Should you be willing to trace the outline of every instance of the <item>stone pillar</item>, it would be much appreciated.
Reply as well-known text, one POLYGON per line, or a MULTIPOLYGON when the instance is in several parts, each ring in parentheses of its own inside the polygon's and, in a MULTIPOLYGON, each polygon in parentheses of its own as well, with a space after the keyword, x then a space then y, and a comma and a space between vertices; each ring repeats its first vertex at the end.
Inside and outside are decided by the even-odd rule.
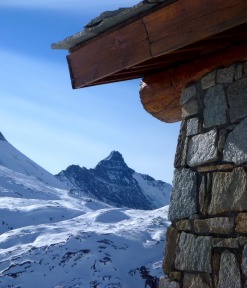
POLYGON ((160 279, 159 288, 177 287, 190 288, 242 288, 247 287, 247 152, 247 62, 240 62, 227 67, 215 69, 195 83, 189 83, 185 88, 181 96, 182 113, 183 119, 180 132, 175 160, 175 170, 169 212, 169 217, 171 225, 167 232, 163 269, 167 276, 160 279))

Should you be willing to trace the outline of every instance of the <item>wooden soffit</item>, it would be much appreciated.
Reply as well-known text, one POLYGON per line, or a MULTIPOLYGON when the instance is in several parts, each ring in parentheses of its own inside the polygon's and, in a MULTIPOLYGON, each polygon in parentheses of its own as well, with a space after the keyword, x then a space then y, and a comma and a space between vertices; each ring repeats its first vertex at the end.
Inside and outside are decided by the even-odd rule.
MULTIPOLYGON (((138 78, 153 79, 151 75, 163 72, 163 76, 170 74, 171 69, 185 65, 189 65, 190 61, 196 61, 203 58, 207 55, 226 49, 234 44, 243 42, 247 37, 247 0, 176 0, 172 1, 155 1, 161 3, 148 10, 143 12, 100 33, 72 46, 67 46, 70 52, 67 58, 73 88, 78 88, 138 78)), ((146 110, 162 121, 168 121, 164 115, 160 116, 162 110, 150 106, 150 93, 142 93, 142 102, 146 110), (148 110, 144 105, 149 105, 148 110)), ((174 117, 169 117, 168 122, 178 121, 178 107, 176 107, 174 117)), ((169 85, 171 78, 163 78, 164 85, 169 85)), ((159 99, 168 97, 159 95, 159 99)), ((154 92, 152 97, 158 96, 154 92)), ((167 95, 170 100, 172 95, 167 95)), ((168 111, 173 105, 168 106, 168 111)))

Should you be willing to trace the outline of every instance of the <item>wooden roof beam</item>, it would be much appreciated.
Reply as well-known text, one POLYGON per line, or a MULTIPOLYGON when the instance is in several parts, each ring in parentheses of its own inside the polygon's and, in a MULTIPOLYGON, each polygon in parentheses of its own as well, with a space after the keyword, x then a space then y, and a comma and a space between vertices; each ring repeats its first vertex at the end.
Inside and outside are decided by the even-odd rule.
POLYGON ((67 56, 69 66, 70 70, 73 88, 79 88, 92 85, 96 82, 101 82, 105 77, 109 77, 120 71, 125 70, 156 57, 168 54, 196 42, 227 30, 247 22, 247 1, 245 0, 183 0, 179 0, 123 27, 93 39, 88 43, 80 44, 81 48, 67 56))

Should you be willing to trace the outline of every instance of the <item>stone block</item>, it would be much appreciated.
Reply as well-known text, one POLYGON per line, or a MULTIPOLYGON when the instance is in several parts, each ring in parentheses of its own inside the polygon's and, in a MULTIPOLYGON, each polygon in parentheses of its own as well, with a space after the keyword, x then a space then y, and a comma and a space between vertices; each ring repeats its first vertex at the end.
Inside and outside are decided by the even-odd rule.
POLYGON ((217 288, 218 278, 219 271, 220 265, 220 257, 221 255, 217 253, 213 253, 212 257, 212 261, 213 273, 214 274, 213 279, 214 285, 213 287, 217 288))
POLYGON ((227 90, 227 95, 229 103, 230 111, 230 120, 232 124, 242 118, 247 116, 247 78, 243 78, 236 81, 229 86, 227 90))
POLYGON ((247 276, 247 244, 243 246, 245 247, 244 248, 242 254, 242 263, 241 265, 242 271, 246 278, 247 276))
POLYGON ((235 255, 227 250, 222 253, 220 264, 219 276, 219 280, 217 288, 224 288, 229 287, 240 288, 242 287, 241 282, 241 277, 239 264, 237 260, 235 255))
POLYGON ((163 270, 165 274, 170 274, 174 266, 175 258, 175 250, 177 242, 178 236, 178 230, 175 228, 171 226, 167 229, 166 238, 166 242, 164 255, 163 264, 163 270))
POLYGON ((240 122, 241 123, 237 125, 232 132, 230 132, 226 140, 226 141, 223 152, 223 160, 227 162, 232 162, 239 165, 240 164, 247 162, 247 140, 246 142, 247 136, 247 118, 246 118, 240 122))
POLYGON ((236 168, 231 172, 217 172, 213 174, 212 195, 211 201, 209 207, 208 213, 212 215, 230 211, 240 211, 247 210, 247 180, 246 173, 243 168, 236 168))
POLYGON ((192 119, 188 119, 187 122, 187 136, 192 136, 198 134, 199 130, 199 122, 198 118, 190 118, 192 119))
POLYGON ((247 233, 247 213, 239 213, 237 217, 236 218, 236 228, 235 228, 237 233, 247 233))
POLYGON ((237 238, 240 246, 242 246, 246 244, 247 242, 247 237, 241 236, 237 238))
POLYGON ((188 233, 182 232, 177 246, 176 253, 175 267, 179 270, 191 271, 196 272, 205 272, 210 273, 212 269, 211 268, 211 257, 212 237, 208 236, 198 236, 198 237, 188 233))
POLYGON ((217 218, 202 219, 198 219, 194 221, 194 231, 197 233, 206 233, 225 234, 229 234, 233 232, 234 228, 234 218, 230 217, 215 217, 217 218))
POLYGON ((182 94, 180 100, 180 104, 183 105, 189 101, 193 98, 195 98, 197 93, 197 90, 195 85, 193 85, 186 87, 182 92, 182 94))
POLYGON ((186 137, 186 121, 182 121, 181 123, 177 146, 174 163, 174 167, 177 168, 187 165, 186 164, 187 146, 188 140, 186 137))
POLYGON ((224 239, 220 238, 216 238, 214 239, 213 240, 213 244, 212 244, 214 248, 225 248, 238 249, 239 247, 239 242, 237 238, 226 238, 224 239))
POLYGON ((211 191, 212 187, 212 183, 213 173, 207 173, 206 176, 207 174, 207 179, 206 183, 207 191, 211 191))
POLYGON ((207 89, 214 86, 216 81, 216 70, 213 71, 205 76, 201 79, 201 84, 203 89, 207 89))
POLYGON ((224 68, 218 69, 217 72, 217 83, 232 83, 234 78, 235 70, 234 65, 231 65, 231 66, 224 68))
POLYGON ((197 168, 197 171, 200 173, 211 172, 224 171, 228 171, 233 170, 234 166, 231 164, 220 164, 222 165, 206 166, 202 166, 197 168))
POLYGON ((203 125, 207 128, 227 123, 227 118, 226 114, 227 110, 227 105, 226 101, 225 92, 222 85, 216 85, 216 86, 209 88, 205 94, 203 104, 204 102, 204 121, 203 125))
POLYGON ((171 272, 169 275, 169 276, 171 280, 180 281, 182 280, 182 276, 183 276, 181 272, 171 272))
POLYGON ((189 169, 183 168, 175 169, 173 183, 173 189, 171 195, 170 201, 169 212, 168 216, 170 221, 177 220, 190 217, 192 215, 197 213, 197 177, 196 173, 189 169))
POLYGON ((181 287, 179 283, 174 281, 170 281, 170 280, 164 277, 162 277, 159 279, 159 283, 158 288, 179 288, 181 287))
POLYGON ((206 175, 203 175, 202 178, 199 189, 199 208, 201 213, 205 215, 206 215, 209 202, 208 201, 208 197, 206 181, 206 175))
POLYGON ((215 161, 218 159, 217 142, 217 129, 213 129, 208 132, 203 134, 202 134, 194 136, 190 139, 188 144, 187 159, 187 164, 192 167, 215 161))
POLYGON ((184 104, 183 103, 182 110, 182 117, 183 119, 187 117, 193 116, 198 114, 199 111, 199 107, 197 99, 192 99, 189 101, 184 104))
POLYGON ((188 143, 188 139, 186 136, 184 143, 183 149, 182 152, 181 163, 181 167, 183 167, 187 165, 187 157, 188 143))
POLYGON ((180 231, 191 231, 192 229, 191 221, 187 220, 181 220, 177 222, 176 223, 176 228, 180 231))
POLYGON ((235 72, 235 78, 234 76, 235 80, 237 80, 243 77, 243 65, 242 63, 238 63, 237 65, 236 63, 235 72))
POLYGON ((210 275, 208 274, 195 274, 185 273, 183 280, 183 288, 210 288, 210 281, 211 283, 210 275))
POLYGON ((226 140, 227 134, 228 134, 228 130, 224 129, 221 129, 219 132, 218 148, 218 150, 221 154, 223 152, 226 140))

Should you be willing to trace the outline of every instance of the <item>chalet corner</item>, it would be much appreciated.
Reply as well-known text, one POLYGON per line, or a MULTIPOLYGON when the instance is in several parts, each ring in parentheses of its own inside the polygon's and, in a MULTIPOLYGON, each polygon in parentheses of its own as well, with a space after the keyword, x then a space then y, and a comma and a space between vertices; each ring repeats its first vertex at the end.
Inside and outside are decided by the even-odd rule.
POLYGON ((158 119, 165 122, 181 121, 181 127, 174 164, 175 170, 169 212, 171 225, 168 230, 163 265, 165 276, 160 279, 159 288, 172 287, 192 288, 235 287, 244 288, 247 284, 247 126, 247 0, 190 0, 164 1, 146 0, 130 8, 109 12, 105 12, 85 26, 84 30, 53 45, 53 49, 66 49, 70 52, 67 58, 73 88, 80 88, 137 78, 142 78, 140 86, 140 98, 145 110, 158 119))

